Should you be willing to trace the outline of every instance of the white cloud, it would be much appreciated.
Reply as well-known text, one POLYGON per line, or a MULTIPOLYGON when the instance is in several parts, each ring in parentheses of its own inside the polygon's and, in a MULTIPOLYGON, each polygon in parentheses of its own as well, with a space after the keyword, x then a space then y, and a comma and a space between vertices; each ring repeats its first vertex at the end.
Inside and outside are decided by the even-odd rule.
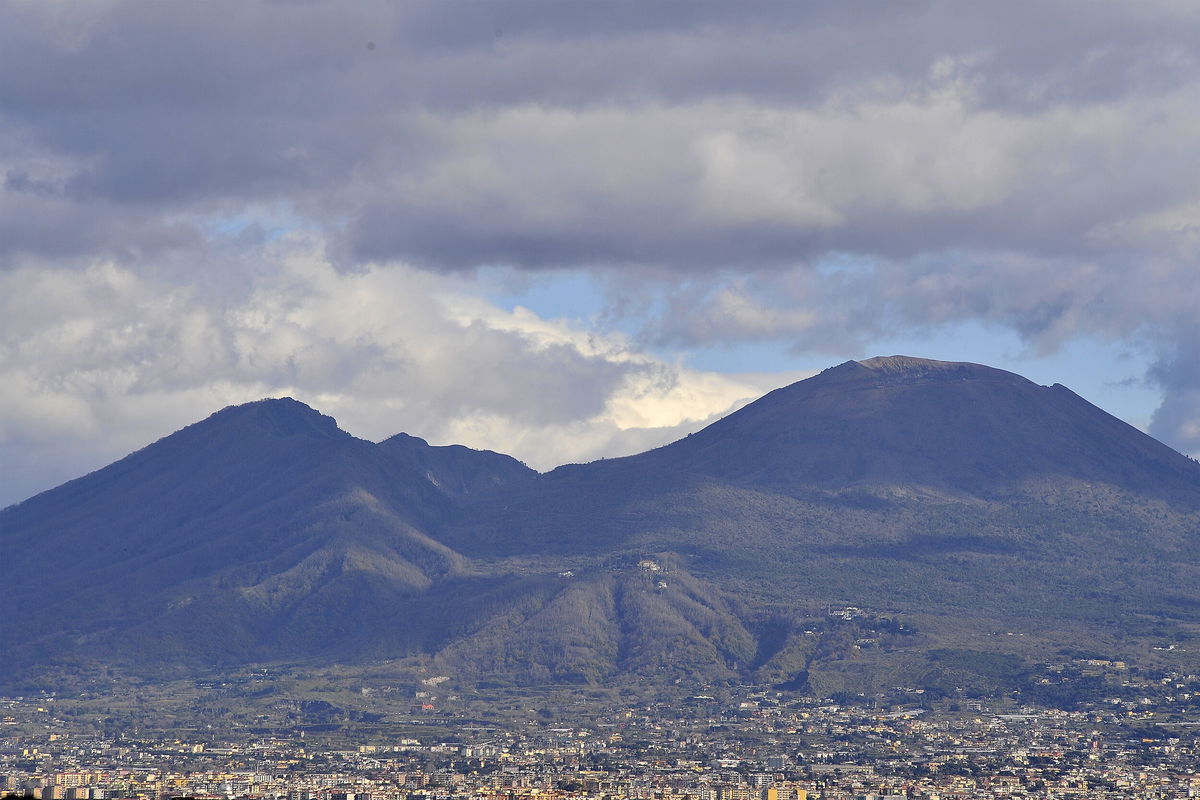
POLYGON ((395 266, 339 273, 310 241, 298 237, 265 246, 256 256, 274 260, 277 269, 260 274, 249 293, 239 299, 204 296, 107 261, 85 270, 21 269, 0 276, 0 449, 5 467, 6 502, 105 463, 224 406, 269 396, 292 395, 338 418, 344 428, 364 438, 379 439, 404 430, 440 443, 460 443, 508 452, 537 467, 630 453, 644 446, 661 444, 773 386, 762 376, 724 376, 687 369, 639 351, 624 337, 584 331, 568 320, 545 320, 526 310, 503 311, 472 294, 469 282, 395 266))

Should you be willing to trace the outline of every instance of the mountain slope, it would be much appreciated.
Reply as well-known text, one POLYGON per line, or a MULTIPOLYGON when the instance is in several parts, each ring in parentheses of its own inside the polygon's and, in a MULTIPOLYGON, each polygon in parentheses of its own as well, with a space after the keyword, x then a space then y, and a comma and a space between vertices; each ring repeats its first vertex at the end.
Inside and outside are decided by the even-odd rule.
POLYGON ((1058 386, 1043 387, 1010 373, 977 365, 892 357, 844 364, 774 392, 681 441, 637 456, 559 468, 532 487, 515 487, 502 504, 478 502, 441 539, 472 557, 660 552, 673 554, 698 578, 760 610, 781 605, 794 615, 819 614, 824 607, 853 606, 900 612, 967 642, 979 628, 1035 628, 1060 644, 1082 629, 1138 636, 1162 626, 1200 623, 1200 466, 1058 386))
POLYGON ((687 438, 639 455, 558 468, 533 489, 518 489, 501 525, 489 528, 484 514, 466 537, 453 540, 483 553, 493 544, 500 552, 563 546, 567 539, 582 547, 606 547, 664 522, 662 512, 688 519, 692 495, 737 491, 751 504, 814 504, 859 511, 873 507, 884 513, 905 502, 959 505, 966 511, 991 502, 1006 504, 1052 501, 1056 507, 1162 502, 1183 515, 1200 509, 1200 465, 1083 400, 1063 386, 1042 387, 1014 374, 984 366, 896 356, 842 364, 809 379, 778 389, 687 438), (674 497, 678 513, 664 509, 663 497, 674 497))
MULTIPOLYGON (((13 592, 12 613, 0 622, 0 644, 11 656, 84 647, 106 651, 119 649, 154 658, 174 658, 199 653, 218 661, 341 652, 356 635, 343 622, 351 616, 367 631, 408 619, 403 604, 436 583, 473 573, 469 561, 427 534, 449 511, 451 501, 424 473, 380 448, 341 431, 333 420, 293 400, 283 398, 225 409, 104 469, 0 512, 0 530, 5 552, 0 578, 13 592)), ((392 639, 423 641, 424 631, 393 632, 392 639)), ((463 450, 458 461, 468 465, 472 452, 463 450)), ((496 454, 478 454, 487 465, 496 454)))
POLYGON ((843 364, 778 390, 683 440, 636 456, 563 467, 541 477, 506 455, 430 445, 404 433, 375 445, 342 432, 333 420, 293 400, 264 401, 224 410, 97 472, 0 512, 0 578, 11 591, 10 613, 0 620, 0 644, 13 666, 35 671, 49 658, 119 660, 130 666, 410 658, 468 681, 761 680, 834 692, 883 674, 911 683, 931 668, 922 653, 940 647, 1052 650, 1087 640, 1133 660, 1154 638, 1200 636, 1200 466, 1058 386, 1048 387, 981 365, 891 357, 843 364), (832 609, 861 608, 874 623, 844 622, 832 609), (894 635, 896 614, 926 632, 919 637, 894 635), (857 640, 887 643, 865 663, 857 640), (984 631, 1028 632, 1028 639, 993 639, 984 631))
POLYGON ((477 451, 460 445, 442 446, 430 446, 424 439, 401 433, 382 441, 378 446, 394 463, 400 464, 423 476, 440 490, 451 496, 461 495, 507 486, 515 482, 528 481, 536 476, 535 472, 510 456, 488 451, 477 451))
POLYGON ((843 489, 862 486, 927 487, 985 497, 1009 491, 1025 482, 1056 477, 1099 483, 1195 504, 1200 480, 1200 465, 1090 404, 1059 384, 1045 388, 1015 374, 981 365, 892 356, 841 364, 805 381, 781 388, 688 438, 626 461, 634 469, 700 473, 740 485, 776 489, 843 489))

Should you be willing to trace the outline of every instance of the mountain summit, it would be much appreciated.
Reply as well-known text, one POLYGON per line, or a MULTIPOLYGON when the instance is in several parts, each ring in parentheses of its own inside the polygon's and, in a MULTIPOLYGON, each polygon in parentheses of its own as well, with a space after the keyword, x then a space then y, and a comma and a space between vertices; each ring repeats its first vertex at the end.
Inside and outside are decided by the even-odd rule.
MULTIPOLYGON (((946 649, 1049 655, 1102 642, 1110 655, 1135 661, 1155 652, 1149 643, 1200 637, 1200 466, 1058 385, 1043 387, 1012 373, 976 364, 893 356, 848 362, 777 390, 683 440, 639 455, 563 467, 541 476, 507 455, 436 446, 404 433, 374 444, 342 432, 333 419, 287 397, 228 408, 94 473, 0 511, 0 582, 9 590, 0 624, 0 684, 19 675, 34 683, 50 662, 115 664, 136 672, 281 662, 361 664, 373 659, 400 659, 418 673, 454 676, 458 683, 748 681, 830 692, 926 682, 946 649), (848 607, 891 625, 889 637, 829 612, 848 607), (921 637, 896 639, 896 618, 921 637), (1027 631, 1019 641, 985 632, 1027 631)), ((944 680, 961 687, 976 679, 956 673, 944 680)))
POLYGON ((875 486, 923 487, 990 497, 1047 481, 1089 482, 1191 503, 1200 484, 1199 465, 1087 402, 1061 385, 1045 387, 1009 372, 977 364, 892 356, 845 362, 811 378, 774 391, 686 439, 632 459, 658 470, 688 470, 743 484, 781 490, 875 486))

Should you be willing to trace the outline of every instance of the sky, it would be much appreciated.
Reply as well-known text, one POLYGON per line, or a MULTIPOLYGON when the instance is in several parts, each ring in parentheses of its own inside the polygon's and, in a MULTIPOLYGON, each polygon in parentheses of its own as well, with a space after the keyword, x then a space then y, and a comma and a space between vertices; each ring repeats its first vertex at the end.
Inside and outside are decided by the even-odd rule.
POLYGON ((769 390, 849 359, 898 354, 989 363, 1045 384, 1057 382, 1183 452, 1200 455, 1200 5, 1186 0, 761 2, 493 0, 489 2, 204 2, 0 0, 0 371, 0 507, 91 471, 228 405, 286 394, 333 416, 351 434, 376 441, 398 432, 510 453, 538 469, 641 451, 691 432, 769 390))

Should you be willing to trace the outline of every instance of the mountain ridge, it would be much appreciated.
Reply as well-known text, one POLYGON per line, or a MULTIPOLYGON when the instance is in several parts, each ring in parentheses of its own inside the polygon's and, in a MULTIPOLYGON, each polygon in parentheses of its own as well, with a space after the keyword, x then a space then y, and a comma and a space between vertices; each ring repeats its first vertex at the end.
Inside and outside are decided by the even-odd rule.
POLYGON ((46 659, 98 659, 136 669, 301 660, 326 663, 392 658, 472 680, 598 682, 622 680, 769 681, 825 692, 850 689, 872 674, 899 674, 918 683, 926 648, 978 646, 977 629, 1030 628, 1042 653, 1070 645, 1082 630, 1130 659, 1145 656, 1147 637, 1200 635, 1200 466, 1058 385, 1047 387, 984 365, 893 356, 846 362, 773 392, 686 438, 644 453, 536 473, 508 455, 456 446, 436 447, 405 433, 374 443, 355 438, 322 413, 288 397, 228 407, 97 471, 0 511, 0 581, 10 588, 12 613, 0 621, 1 676, 37 674, 46 659), (927 633, 871 655, 873 667, 854 666, 855 651, 824 637, 843 624, 824 617, 832 605, 904 617, 927 633))
POLYGON ((845 362, 806 380, 777 389, 698 433, 653 452, 663 454, 705 447, 713 451, 711 474, 731 476, 731 459, 718 442, 721 435, 736 437, 737 447, 753 440, 769 454, 775 446, 780 459, 771 466, 778 470, 796 469, 797 459, 809 458, 806 484, 882 482, 916 483, 972 490, 982 482, 968 477, 989 465, 987 480, 996 483, 1037 472, 1079 473, 1082 478, 1117 483, 1131 479, 1139 490, 1160 491, 1162 478, 1175 481, 1164 489, 1175 497, 1190 496, 1200 481, 1200 465, 1083 400, 1060 384, 1045 388, 1016 374, 977 364, 895 356, 845 362), (1160 463, 1153 480, 1110 469, 1089 469, 1069 451, 1070 436, 1087 437, 1095 450, 1091 462, 1100 466, 1119 456, 1160 463), (881 460, 903 458, 891 471, 865 463, 846 464, 846 458, 867 452, 881 460), (1121 453, 1102 448, 1101 428, 1125 450, 1121 453), (806 418, 796 420, 788 410, 803 402, 806 418), (1005 453, 1014 443, 1021 448, 1016 454, 1005 453), (920 455, 927 463, 913 464, 914 455, 920 455), (819 446, 825 449, 817 456, 810 453, 819 446))

